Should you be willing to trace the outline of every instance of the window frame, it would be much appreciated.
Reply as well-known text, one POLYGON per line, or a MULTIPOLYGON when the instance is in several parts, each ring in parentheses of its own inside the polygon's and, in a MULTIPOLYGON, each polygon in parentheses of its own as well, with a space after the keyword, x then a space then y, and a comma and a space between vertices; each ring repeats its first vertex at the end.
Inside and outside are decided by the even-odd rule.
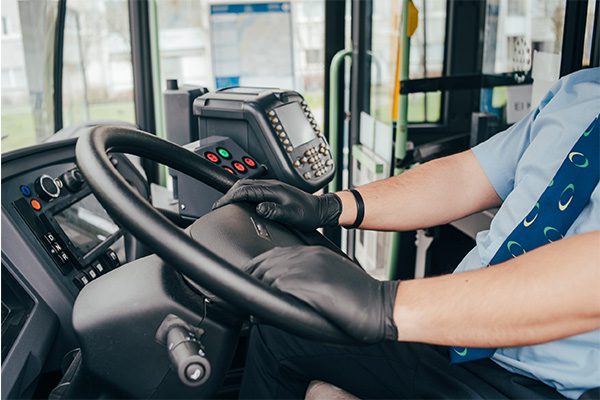
MULTIPOLYGON (((565 7, 565 12, 563 34, 561 50, 561 56, 560 75, 561 77, 581 69, 583 62, 584 42, 585 36, 588 2, 590 0, 566 0, 565 7), (566 42, 570 45, 565 46, 566 42)), ((597 22, 597 16, 594 21, 597 22)))
POLYGON ((62 104, 63 100, 62 87, 64 56, 64 37, 66 21, 67 0, 58 0, 57 18, 55 28, 54 53, 53 86, 53 103, 54 125, 54 134, 63 128, 63 117, 62 104))

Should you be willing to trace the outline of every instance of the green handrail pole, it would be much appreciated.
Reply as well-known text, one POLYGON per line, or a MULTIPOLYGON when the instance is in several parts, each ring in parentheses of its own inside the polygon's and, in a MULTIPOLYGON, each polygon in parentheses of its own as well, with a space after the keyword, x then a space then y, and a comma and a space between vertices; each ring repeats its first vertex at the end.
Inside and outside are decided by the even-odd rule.
MULTIPOLYGON (((402 94, 399 99, 398 121, 397 125, 394 156, 392 167, 396 176, 405 170, 399 166, 401 161, 405 159, 406 155, 408 112, 408 95, 402 94)), ((409 0, 403 0, 400 29, 401 51, 401 60, 400 80, 404 81, 408 79, 409 71, 410 42, 408 34, 408 10, 409 0)), ((399 259, 400 238, 400 232, 393 232, 390 243, 390 252, 388 270, 390 279, 396 279, 399 259)))
MULTIPOLYGON (((351 55, 352 51, 351 49, 344 49, 337 52, 333 57, 330 64, 329 105, 329 122, 328 133, 330 148, 332 159, 337 161, 338 154, 338 146, 340 134, 340 129, 338 125, 338 119, 339 107, 337 94, 339 89, 338 84, 338 79, 341 69, 344 65, 345 58, 351 55)), ((328 192, 335 192, 337 189, 337 172, 328 186, 328 192)))

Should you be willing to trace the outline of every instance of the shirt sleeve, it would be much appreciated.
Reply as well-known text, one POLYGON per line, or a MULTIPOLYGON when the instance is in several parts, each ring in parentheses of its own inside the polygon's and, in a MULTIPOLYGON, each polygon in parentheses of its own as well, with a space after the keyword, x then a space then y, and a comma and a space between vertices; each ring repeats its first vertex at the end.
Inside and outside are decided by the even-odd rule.
POLYGON ((546 104, 548 104, 560 89, 563 83, 560 80, 544 97, 536 108, 532 110, 522 119, 508 129, 493 136, 489 139, 472 148, 472 150, 484 172, 500 198, 504 200, 513 189, 516 170, 520 159, 527 148, 535 136, 536 132, 532 127, 535 120, 546 104))

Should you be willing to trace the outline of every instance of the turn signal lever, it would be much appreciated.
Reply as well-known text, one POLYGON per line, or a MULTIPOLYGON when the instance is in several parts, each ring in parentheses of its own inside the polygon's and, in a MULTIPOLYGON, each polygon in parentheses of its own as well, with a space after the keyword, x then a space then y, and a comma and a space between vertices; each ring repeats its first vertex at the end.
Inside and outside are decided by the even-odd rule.
POLYGON ((168 355, 173 367, 177 372, 179 378, 182 383, 191 387, 200 386, 210 378, 211 368, 200 339, 204 332, 202 329, 192 326, 175 315, 169 314, 161 324, 156 333, 156 339, 162 344, 166 345, 168 351, 168 355))

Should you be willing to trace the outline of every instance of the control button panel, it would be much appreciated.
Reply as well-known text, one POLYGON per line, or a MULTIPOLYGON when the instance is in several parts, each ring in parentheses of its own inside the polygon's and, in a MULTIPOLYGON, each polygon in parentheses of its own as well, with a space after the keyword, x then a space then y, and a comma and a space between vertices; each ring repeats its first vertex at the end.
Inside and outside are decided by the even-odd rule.
POLYGON ((334 162, 331 156, 329 144, 321 140, 317 145, 310 147, 303 151, 301 155, 296 158, 293 163, 294 166, 303 173, 304 179, 309 180, 315 178, 319 178, 325 175, 334 168, 334 162))
POLYGON ((66 247, 58 237, 58 235, 50 230, 48 230, 44 235, 46 249, 53 259, 57 262, 59 266, 67 266, 70 268, 62 268, 63 275, 66 271, 70 270, 71 258, 66 247))
POLYGON ((297 147, 293 146, 285 127, 281 123, 281 117, 277 114, 277 109, 269 110, 267 116, 283 150, 291 157, 292 164, 302 178, 306 181, 314 180, 325 176, 334 169, 334 162, 330 152, 330 148, 325 139, 307 102, 303 100, 300 103, 305 118, 312 128, 314 135, 314 139, 297 147))
POLYGON ((42 214, 38 212, 32 203, 39 202, 33 198, 30 202, 25 198, 21 198, 12 203, 18 212, 46 252, 52 259, 61 273, 64 275, 68 274, 73 268, 73 261, 69 251, 58 235, 48 223, 42 214))
MULTIPOLYGON (((207 138, 193 142, 184 147, 207 160, 240 179, 245 178, 257 179, 266 175, 265 161, 254 157, 239 146, 233 139, 221 136, 211 136, 207 138)), ((178 210, 181 217, 188 218, 197 218, 211 211, 212 204, 223 194, 203 183, 171 168, 169 172, 173 178, 174 197, 178 202, 178 210)))
POLYGON ((72 284, 79 289, 95 279, 120 265, 120 261, 113 250, 97 253, 89 252, 91 259, 85 258, 89 255, 76 254, 77 249, 71 241, 63 226, 57 223, 56 215, 62 213, 74 204, 91 195, 89 189, 84 190, 85 181, 79 170, 72 167, 64 172, 55 170, 48 173, 30 177, 31 181, 18 184, 14 187, 16 198, 12 204, 25 224, 29 229, 28 234, 39 242, 41 252, 48 255, 53 263, 46 262, 63 276, 66 282, 72 284))
MULTIPOLYGON (((249 155, 245 153, 242 149, 229 139, 216 136, 217 143, 196 147, 194 150, 197 154, 201 154, 204 158, 217 165, 219 165, 228 172, 241 178, 249 178, 251 174, 251 170, 255 170, 259 168, 259 164, 249 155)), ((187 146, 198 144, 195 142, 187 146)))
POLYGON ((120 261, 118 256, 115 251, 109 248, 104 254, 97 259, 91 262, 89 266, 79 271, 73 278, 73 283, 80 289, 99 277, 120 266, 120 261))
POLYGON ((33 182, 21 184, 18 188, 21 196, 27 199, 30 208, 36 212, 44 213, 47 206, 54 204, 54 202, 64 197, 70 193, 75 193, 84 187, 85 181, 81 173, 77 168, 74 168, 62 174, 57 179, 47 174, 43 174, 36 178, 33 182), (62 191, 64 187, 68 191, 62 191))

